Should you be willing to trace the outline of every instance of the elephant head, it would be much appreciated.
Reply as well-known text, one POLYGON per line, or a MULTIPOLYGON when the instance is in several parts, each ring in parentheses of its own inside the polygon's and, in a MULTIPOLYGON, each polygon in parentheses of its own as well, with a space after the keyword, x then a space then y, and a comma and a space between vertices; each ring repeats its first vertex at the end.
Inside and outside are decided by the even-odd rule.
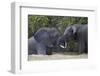
POLYGON ((76 37, 78 27, 80 26, 76 24, 75 25, 71 25, 67 27, 66 28, 63 35, 59 38, 57 43, 59 47, 60 46, 62 48, 67 48, 67 46, 68 42, 76 37))
POLYGON ((34 37, 38 42, 43 44, 48 47, 52 47, 56 46, 57 40, 58 39, 60 34, 59 33, 57 29, 52 27, 53 28, 42 27, 44 28, 40 28, 35 34, 34 37))

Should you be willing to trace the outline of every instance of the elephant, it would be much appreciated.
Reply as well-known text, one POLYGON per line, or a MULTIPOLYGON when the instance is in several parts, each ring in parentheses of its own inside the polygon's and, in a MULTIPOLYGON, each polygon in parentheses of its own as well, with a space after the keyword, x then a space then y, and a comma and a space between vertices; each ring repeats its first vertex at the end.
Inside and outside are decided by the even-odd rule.
POLYGON ((28 54, 30 55, 34 54, 41 55, 51 55, 52 53, 51 48, 58 46, 57 45, 57 41, 60 35, 60 34, 56 28, 52 27, 48 28, 50 27, 43 27, 38 30, 37 31, 33 36, 28 39, 28 54))
POLYGON ((86 24, 74 24, 72 25, 71 25, 67 27, 66 28, 63 35, 59 38, 57 44, 62 48, 67 48, 68 44, 71 40, 75 40, 78 44, 78 53, 80 54, 84 53, 88 53, 88 25, 86 24))

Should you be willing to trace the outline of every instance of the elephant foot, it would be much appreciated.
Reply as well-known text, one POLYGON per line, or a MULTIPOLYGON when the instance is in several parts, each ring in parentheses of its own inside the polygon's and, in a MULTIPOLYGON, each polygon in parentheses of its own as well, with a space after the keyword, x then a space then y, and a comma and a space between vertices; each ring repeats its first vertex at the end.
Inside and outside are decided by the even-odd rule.
POLYGON ((52 50, 48 51, 47 50, 46 55, 52 55, 52 51, 50 51, 52 50))
POLYGON ((78 54, 79 55, 85 53, 83 51, 79 51, 78 54))
POLYGON ((85 54, 88 54, 88 51, 87 50, 83 52, 87 53, 85 54))
POLYGON ((28 50, 28 55, 37 54, 37 52, 33 50, 28 50))

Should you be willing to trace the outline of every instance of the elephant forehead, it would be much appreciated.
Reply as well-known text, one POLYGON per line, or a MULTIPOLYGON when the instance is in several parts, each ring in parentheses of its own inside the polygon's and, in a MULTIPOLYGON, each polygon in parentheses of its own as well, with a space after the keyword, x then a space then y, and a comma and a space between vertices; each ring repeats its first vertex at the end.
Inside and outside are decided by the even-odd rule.
POLYGON ((71 30, 71 26, 68 27, 67 26, 64 32, 64 36, 66 33, 69 33, 67 32, 71 30))

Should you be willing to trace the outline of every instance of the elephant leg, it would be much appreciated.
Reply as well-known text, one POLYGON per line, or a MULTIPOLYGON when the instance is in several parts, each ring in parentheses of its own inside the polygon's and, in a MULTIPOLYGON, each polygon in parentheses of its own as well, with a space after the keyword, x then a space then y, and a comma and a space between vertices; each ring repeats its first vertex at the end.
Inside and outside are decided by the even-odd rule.
POLYGON ((53 48, 49 48, 48 46, 46 53, 48 55, 52 55, 52 52, 53 48))
POLYGON ((37 54, 40 55, 46 55, 46 47, 42 44, 38 44, 37 47, 37 54))
POLYGON ((37 50, 37 54, 40 55, 46 55, 46 49, 42 48, 39 47, 37 50))
POLYGON ((85 48, 85 44, 84 41, 79 41, 78 46, 79 44, 79 52, 77 53, 81 54, 84 53, 85 48))
POLYGON ((86 42, 85 47, 85 53, 88 53, 88 44, 86 42))

